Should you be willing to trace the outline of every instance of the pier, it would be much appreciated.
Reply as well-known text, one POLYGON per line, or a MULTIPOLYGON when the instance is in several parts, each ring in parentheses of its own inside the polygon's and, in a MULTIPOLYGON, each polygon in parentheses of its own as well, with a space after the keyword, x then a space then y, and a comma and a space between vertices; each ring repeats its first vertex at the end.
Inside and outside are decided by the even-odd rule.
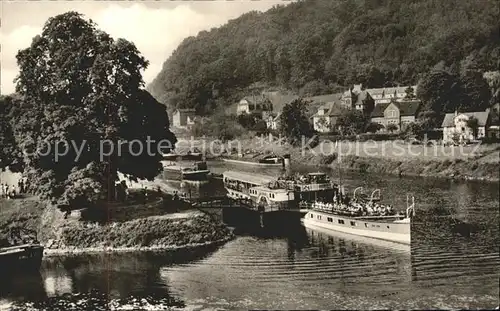
POLYGON ((225 196, 211 196, 213 197, 193 198, 178 198, 190 205, 191 208, 197 209, 213 217, 220 217, 222 221, 230 225, 246 227, 263 227, 275 229, 284 226, 300 223, 301 215, 308 211, 304 209, 290 209, 274 207, 268 207, 264 209, 258 206, 251 201, 246 199, 236 199, 225 196))

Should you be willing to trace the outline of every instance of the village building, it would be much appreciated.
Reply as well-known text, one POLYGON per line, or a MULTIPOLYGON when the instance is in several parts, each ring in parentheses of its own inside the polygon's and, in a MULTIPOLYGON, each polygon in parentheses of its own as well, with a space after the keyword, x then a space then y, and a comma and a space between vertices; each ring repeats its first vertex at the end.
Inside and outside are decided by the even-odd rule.
POLYGON ((370 95, 373 99, 375 105, 382 104, 387 104, 393 101, 401 102, 410 99, 416 98, 416 94, 417 86, 413 84, 413 86, 394 87, 378 88, 372 88, 366 90, 370 95))
POLYGON ((371 122, 380 124, 386 128, 391 124, 395 126, 397 130, 401 130, 406 125, 410 123, 415 122, 421 105, 419 100, 414 100, 398 101, 394 100, 389 103, 383 103, 376 105, 371 115, 371 122))
POLYGON ((265 119, 267 128, 273 130, 278 130, 280 126, 280 121, 281 112, 279 113, 268 113, 265 119))
POLYGON ((442 122, 443 136, 443 142, 448 143, 457 142, 463 142, 470 141, 487 137, 490 138, 500 138, 498 114, 487 108, 485 111, 459 113, 458 111, 446 114, 442 122))
POLYGON ((314 130, 321 133, 328 133, 334 131, 337 127, 338 119, 342 114, 345 109, 339 102, 333 102, 326 104, 319 109, 318 109, 317 113, 312 116, 313 126, 314 130))
POLYGON ((238 103, 236 111, 237 115, 248 114, 258 115, 263 118, 263 112, 273 111, 272 103, 265 94, 260 96, 248 96, 242 99, 238 103))
POLYGON ((368 90, 363 88, 362 84, 355 84, 352 88, 345 92, 341 96, 341 104, 344 108, 349 109, 355 109, 362 112, 366 115, 368 115, 373 111, 374 105, 374 101, 371 95, 368 90))
POLYGON ((195 109, 176 109, 173 113, 172 117, 173 123, 173 127, 178 128, 187 128, 193 125, 194 124, 196 115, 195 114, 195 109))

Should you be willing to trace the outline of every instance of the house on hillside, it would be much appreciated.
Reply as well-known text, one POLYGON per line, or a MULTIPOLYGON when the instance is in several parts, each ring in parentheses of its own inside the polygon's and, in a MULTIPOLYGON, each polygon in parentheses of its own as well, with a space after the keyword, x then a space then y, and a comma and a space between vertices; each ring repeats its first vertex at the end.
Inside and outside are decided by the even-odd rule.
POLYGON ((386 129, 389 124, 394 124, 399 131, 407 124, 415 122, 420 108, 421 104, 419 100, 415 100, 399 101, 394 100, 389 103, 383 103, 376 105, 371 115, 371 121, 383 125, 386 129))
POLYGON ((313 115, 317 114, 318 110, 323 107, 328 107, 333 104, 339 104, 341 103, 341 99, 342 93, 336 93, 334 94, 328 94, 309 97, 304 98, 304 100, 307 104, 307 111, 306 113, 310 119, 313 115))
POLYGON ((262 117, 262 112, 273 111, 272 103, 270 101, 266 96, 262 95, 258 96, 248 96, 242 99, 238 103, 236 111, 237 115, 245 114, 249 114, 258 115, 262 117))
POLYGON ((342 114, 345 108, 338 102, 330 102, 332 103, 326 104, 318 109, 317 113, 312 116, 313 128, 317 131, 321 133, 328 133, 333 131, 336 127, 338 119, 342 114))
POLYGON ((185 128, 189 127, 193 125, 195 120, 195 109, 176 109, 173 113, 172 119, 173 121, 173 127, 178 128, 185 128))
POLYGON ((344 108, 349 109, 354 109, 358 110, 362 112, 366 115, 368 115, 373 111, 374 105, 374 101, 371 95, 367 90, 363 88, 362 84, 357 84, 345 92, 341 96, 341 103, 344 108))
POLYGON ((273 130, 278 130, 280 125, 280 121, 281 112, 279 113, 272 113, 268 114, 265 120, 266 122, 267 128, 273 130))
POLYGON ((413 85, 414 86, 391 87, 381 88, 377 88, 365 89, 370 94, 374 101, 374 105, 383 104, 387 104, 394 100, 399 102, 407 100, 407 96, 409 95, 413 98, 416 98, 416 94, 417 86, 413 85), (409 88, 413 89, 411 94, 407 94, 407 89, 409 88))
POLYGON ((455 113, 449 113, 445 115, 442 125, 443 131, 443 141, 446 143, 454 142, 455 138, 461 141, 468 141, 485 137, 494 138, 500 138, 498 129, 499 127, 499 121, 496 113, 487 109, 486 111, 470 112, 459 113, 457 110, 455 113), (470 120, 477 119, 476 128, 471 127, 470 120))

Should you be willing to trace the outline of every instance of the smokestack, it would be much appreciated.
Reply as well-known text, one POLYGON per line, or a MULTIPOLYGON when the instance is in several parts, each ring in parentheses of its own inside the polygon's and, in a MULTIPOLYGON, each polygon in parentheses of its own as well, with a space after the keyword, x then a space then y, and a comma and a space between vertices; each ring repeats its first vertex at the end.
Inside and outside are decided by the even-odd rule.
POLYGON ((283 157, 283 165, 285 169, 288 169, 290 166, 290 154, 285 154, 283 157))

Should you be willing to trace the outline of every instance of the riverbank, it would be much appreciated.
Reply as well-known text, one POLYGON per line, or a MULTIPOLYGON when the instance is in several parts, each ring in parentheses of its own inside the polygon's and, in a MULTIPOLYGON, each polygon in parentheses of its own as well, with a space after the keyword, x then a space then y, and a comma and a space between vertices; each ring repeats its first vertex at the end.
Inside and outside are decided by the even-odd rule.
POLYGON ((259 138, 236 140, 214 148, 215 152, 220 152, 221 148, 231 151, 231 158, 239 158, 233 150, 239 148, 245 157, 239 159, 251 158, 256 154, 273 153, 279 155, 290 154, 292 164, 308 165, 318 167, 326 167, 381 174, 389 174, 403 176, 410 176, 433 177, 450 179, 475 180, 494 182, 499 182, 500 158, 500 144, 458 146, 428 145, 413 145, 402 141, 340 142, 336 144, 325 140, 313 148, 294 147, 265 139, 259 138))
POLYGON ((0 239, 6 241, 10 227, 20 227, 36 232, 38 240, 45 246, 45 255, 49 256, 105 252, 130 252, 147 251, 152 252, 204 247, 223 243, 230 240, 234 237, 233 232, 221 222, 199 211, 191 210, 174 213, 144 217, 125 221, 100 224, 76 219, 66 216, 54 206, 41 202, 35 197, 12 200, 1 200, 0 219, 0 239))

